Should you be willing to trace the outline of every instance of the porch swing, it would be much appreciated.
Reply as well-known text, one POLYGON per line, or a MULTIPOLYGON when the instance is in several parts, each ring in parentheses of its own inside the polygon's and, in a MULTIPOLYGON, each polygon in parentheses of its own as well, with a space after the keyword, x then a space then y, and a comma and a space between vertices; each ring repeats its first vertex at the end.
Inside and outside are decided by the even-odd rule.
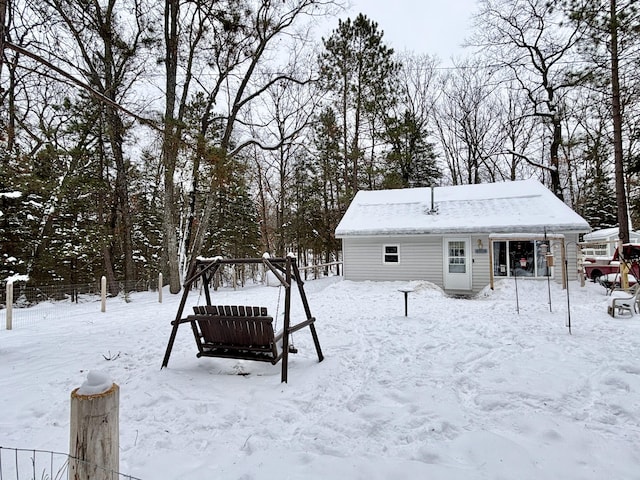
POLYGON ((290 256, 282 258, 270 258, 266 257, 259 259, 224 259, 220 257, 212 259, 197 259, 190 271, 184 284, 184 291, 175 320, 171 322, 173 326, 161 368, 167 366, 179 326, 184 323, 190 323, 198 350, 197 357, 215 357, 268 362, 274 365, 282 360, 281 375, 281 382, 287 382, 288 355, 297 351, 290 342, 290 338, 293 333, 308 326, 312 336, 319 362, 324 359, 314 325, 315 319, 311 313, 295 258, 290 256), (269 315, 266 307, 254 306, 216 305, 212 304, 209 283, 222 265, 254 264, 263 264, 278 280, 285 291, 283 328, 276 333, 274 329, 274 319, 269 315), (194 313, 183 318, 183 313, 191 287, 196 280, 201 280, 207 305, 193 306, 194 313), (307 319, 291 326, 290 309, 292 280, 296 282, 307 319))

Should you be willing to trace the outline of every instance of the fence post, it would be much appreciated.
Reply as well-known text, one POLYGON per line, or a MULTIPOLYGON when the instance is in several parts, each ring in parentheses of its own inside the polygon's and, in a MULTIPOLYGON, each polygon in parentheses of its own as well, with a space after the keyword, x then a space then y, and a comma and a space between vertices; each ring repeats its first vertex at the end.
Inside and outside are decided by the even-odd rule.
POLYGON ((13 298, 13 281, 9 280, 6 284, 6 329, 11 331, 12 327, 12 320, 13 298))
POLYGON ((106 276, 102 276, 101 279, 101 312, 105 312, 106 310, 106 276))
POLYGON ((162 299, 163 281, 163 276, 161 272, 160 272, 158 276, 158 299, 159 303, 162 303, 162 299))
POLYGON ((71 396, 69 479, 76 480, 111 480, 116 477, 119 470, 119 386, 111 381, 103 374, 95 372, 89 372, 87 380, 82 386, 73 390, 71 396))

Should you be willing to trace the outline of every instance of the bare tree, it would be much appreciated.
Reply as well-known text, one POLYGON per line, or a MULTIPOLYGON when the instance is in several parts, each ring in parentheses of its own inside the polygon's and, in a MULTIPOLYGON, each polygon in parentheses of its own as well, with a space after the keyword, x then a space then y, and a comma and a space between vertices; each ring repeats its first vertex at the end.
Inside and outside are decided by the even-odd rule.
POLYGON ((128 176, 129 161, 124 152, 124 145, 128 126, 121 116, 123 111, 119 104, 124 102, 140 71, 136 56, 147 41, 146 10, 142 1, 132 0, 127 4, 130 15, 125 23, 122 18, 124 12, 114 0, 103 2, 91 1, 85 2, 45 0, 41 2, 27 2, 30 13, 31 28, 26 28, 30 35, 17 39, 30 45, 28 49, 6 40, 8 36, 3 36, 4 47, 13 50, 17 55, 37 62, 40 66, 39 74, 45 77, 62 78, 84 88, 100 100, 99 104, 103 121, 96 123, 104 127, 101 137, 106 142, 101 147, 115 167, 116 174, 110 213, 108 239, 104 249, 105 268, 108 274, 112 291, 117 289, 113 272, 114 261, 112 254, 116 243, 122 252, 125 282, 134 281, 135 271, 133 260, 132 227, 128 194, 128 176))
MULTIPOLYGON (((277 145, 274 149, 264 150, 256 160, 261 161, 260 171, 262 175, 259 181, 263 190, 269 194, 271 203, 275 208, 274 230, 270 233, 274 236, 268 243, 273 246, 275 255, 283 255, 294 243, 293 238, 295 234, 292 230, 293 208, 295 208, 295 177, 296 165, 300 158, 305 156, 308 150, 305 142, 317 110, 321 95, 307 84, 281 82, 272 86, 262 98, 263 107, 257 109, 258 113, 251 115, 253 138, 261 138, 265 144, 277 145)), ((305 67, 292 65, 291 71, 301 71, 305 67)), ((269 224, 268 219, 264 217, 263 222, 269 224)))
POLYGON ((2 74, 2 70, 4 59, 4 44, 6 32, 5 31, 7 18, 8 4, 8 0, 0 0, 0 78, 2 74))
POLYGON ((574 52, 574 48, 582 35, 582 22, 567 24, 563 12, 556 9, 554 3, 546 0, 482 0, 480 11, 476 19, 476 27, 470 43, 474 46, 483 48, 495 67, 512 72, 509 78, 517 83, 529 100, 530 105, 529 114, 540 119, 550 130, 548 164, 541 164, 527 155, 525 159, 548 173, 552 189, 559 198, 564 199, 563 189, 567 181, 561 177, 561 166, 560 149, 563 139, 562 118, 565 113, 562 109, 562 98, 567 89, 582 81, 569 75, 565 63, 574 52))
POLYGON ((527 114, 527 99, 523 98, 522 91, 507 83, 502 85, 498 97, 501 107, 499 114, 495 119, 502 142, 502 150, 490 160, 493 166, 494 178, 498 180, 515 180, 528 177, 538 172, 526 160, 529 150, 538 146, 533 140, 537 130, 531 116, 527 114))
POLYGON ((449 171, 450 181, 454 184, 474 184, 493 179, 489 162, 496 152, 502 149, 501 140, 495 119, 499 114, 499 104, 494 94, 495 86, 491 80, 491 73, 470 61, 458 66, 455 71, 449 72, 442 77, 441 95, 437 103, 436 122, 440 142, 449 171))
MULTIPOLYGON (((310 80, 308 76, 301 78, 277 67, 272 58, 279 42, 285 41, 286 34, 293 35, 301 45, 305 41, 304 32, 296 31, 296 26, 305 16, 324 15, 328 8, 335 7, 335 2, 318 0, 298 0, 294 2, 275 2, 263 0, 253 9, 245 8, 241 19, 243 35, 238 36, 234 56, 228 56, 229 45, 214 53, 215 74, 207 84, 201 83, 207 92, 211 109, 206 109, 202 118, 204 127, 209 127, 215 123, 219 124, 221 133, 216 143, 216 156, 209 160, 221 165, 247 148, 254 145, 267 149, 278 149, 282 141, 267 145, 251 135, 251 129, 245 126, 250 119, 248 113, 253 105, 275 85, 291 83, 304 83, 310 80), (213 108, 221 99, 220 95, 224 95, 224 111, 215 112, 213 108), (268 62, 272 67, 266 69, 259 69, 268 62)), ((203 201, 196 232, 189 247, 188 258, 193 262, 204 244, 214 203, 213 195, 206 195, 203 201)), ((215 191, 224 179, 213 175, 205 186, 209 192, 215 191)))
MULTIPOLYGON (((178 199, 176 188, 176 171, 178 159, 183 143, 186 110, 191 97, 193 84, 198 80, 194 78, 194 69, 199 67, 200 55, 218 39, 220 43, 217 49, 212 49, 220 55, 232 55, 228 51, 237 48, 237 41, 232 40, 235 33, 241 29, 236 13, 240 6, 237 1, 186 4, 184 9, 182 0, 166 0, 164 13, 165 81, 165 103, 162 160, 164 171, 163 261, 171 293, 177 293, 181 290, 180 273, 180 257, 178 199), (229 50, 224 49, 226 43, 230 45, 229 50)), ((193 169, 190 225, 193 221, 199 169, 197 163, 193 169)), ((217 88, 227 76, 223 74, 218 77, 217 88)), ((202 155, 195 155, 196 163, 202 155)))

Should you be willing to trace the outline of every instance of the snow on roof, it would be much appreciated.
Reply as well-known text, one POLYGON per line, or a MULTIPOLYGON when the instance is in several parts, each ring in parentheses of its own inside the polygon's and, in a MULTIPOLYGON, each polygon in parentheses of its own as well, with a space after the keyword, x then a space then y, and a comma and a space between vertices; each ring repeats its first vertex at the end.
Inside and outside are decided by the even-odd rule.
MULTIPOLYGON (((584 241, 592 241, 614 239, 618 238, 619 231, 619 227, 612 227, 594 231, 588 234, 584 235, 584 241)), ((640 232, 630 230, 629 235, 640 239, 640 232)))
POLYGON ((436 212, 432 212, 430 187, 391 190, 359 191, 356 195, 336 229, 336 237, 401 234, 498 233, 551 232, 572 232, 583 233, 591 230, 587 222, 536 179, 518 181, 441 187, 435 187, 433 193, 436 212))

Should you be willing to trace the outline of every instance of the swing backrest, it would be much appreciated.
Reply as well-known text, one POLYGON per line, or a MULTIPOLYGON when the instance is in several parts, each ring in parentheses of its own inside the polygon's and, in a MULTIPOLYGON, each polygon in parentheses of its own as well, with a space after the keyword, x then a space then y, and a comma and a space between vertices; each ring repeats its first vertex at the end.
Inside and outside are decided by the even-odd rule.
POLYGON ((193 306, 195 314, 202 314, 241 317, 249 316, 250 317, 267 316, 267 307, 243 306, 218 305, 220 306, 212 305, 206 305, 202 306, 193 306))
POLYGON ((282 335, 274 335, 273 324, 273 318, 268 315, 266 307, 242 306, 226 306, 200 306, 194 307, 195 315, 188 316, 186 320, 191 322, 199 351, 198 356, 218 356, 277 362, 280 357, 277 344, 282 335))

